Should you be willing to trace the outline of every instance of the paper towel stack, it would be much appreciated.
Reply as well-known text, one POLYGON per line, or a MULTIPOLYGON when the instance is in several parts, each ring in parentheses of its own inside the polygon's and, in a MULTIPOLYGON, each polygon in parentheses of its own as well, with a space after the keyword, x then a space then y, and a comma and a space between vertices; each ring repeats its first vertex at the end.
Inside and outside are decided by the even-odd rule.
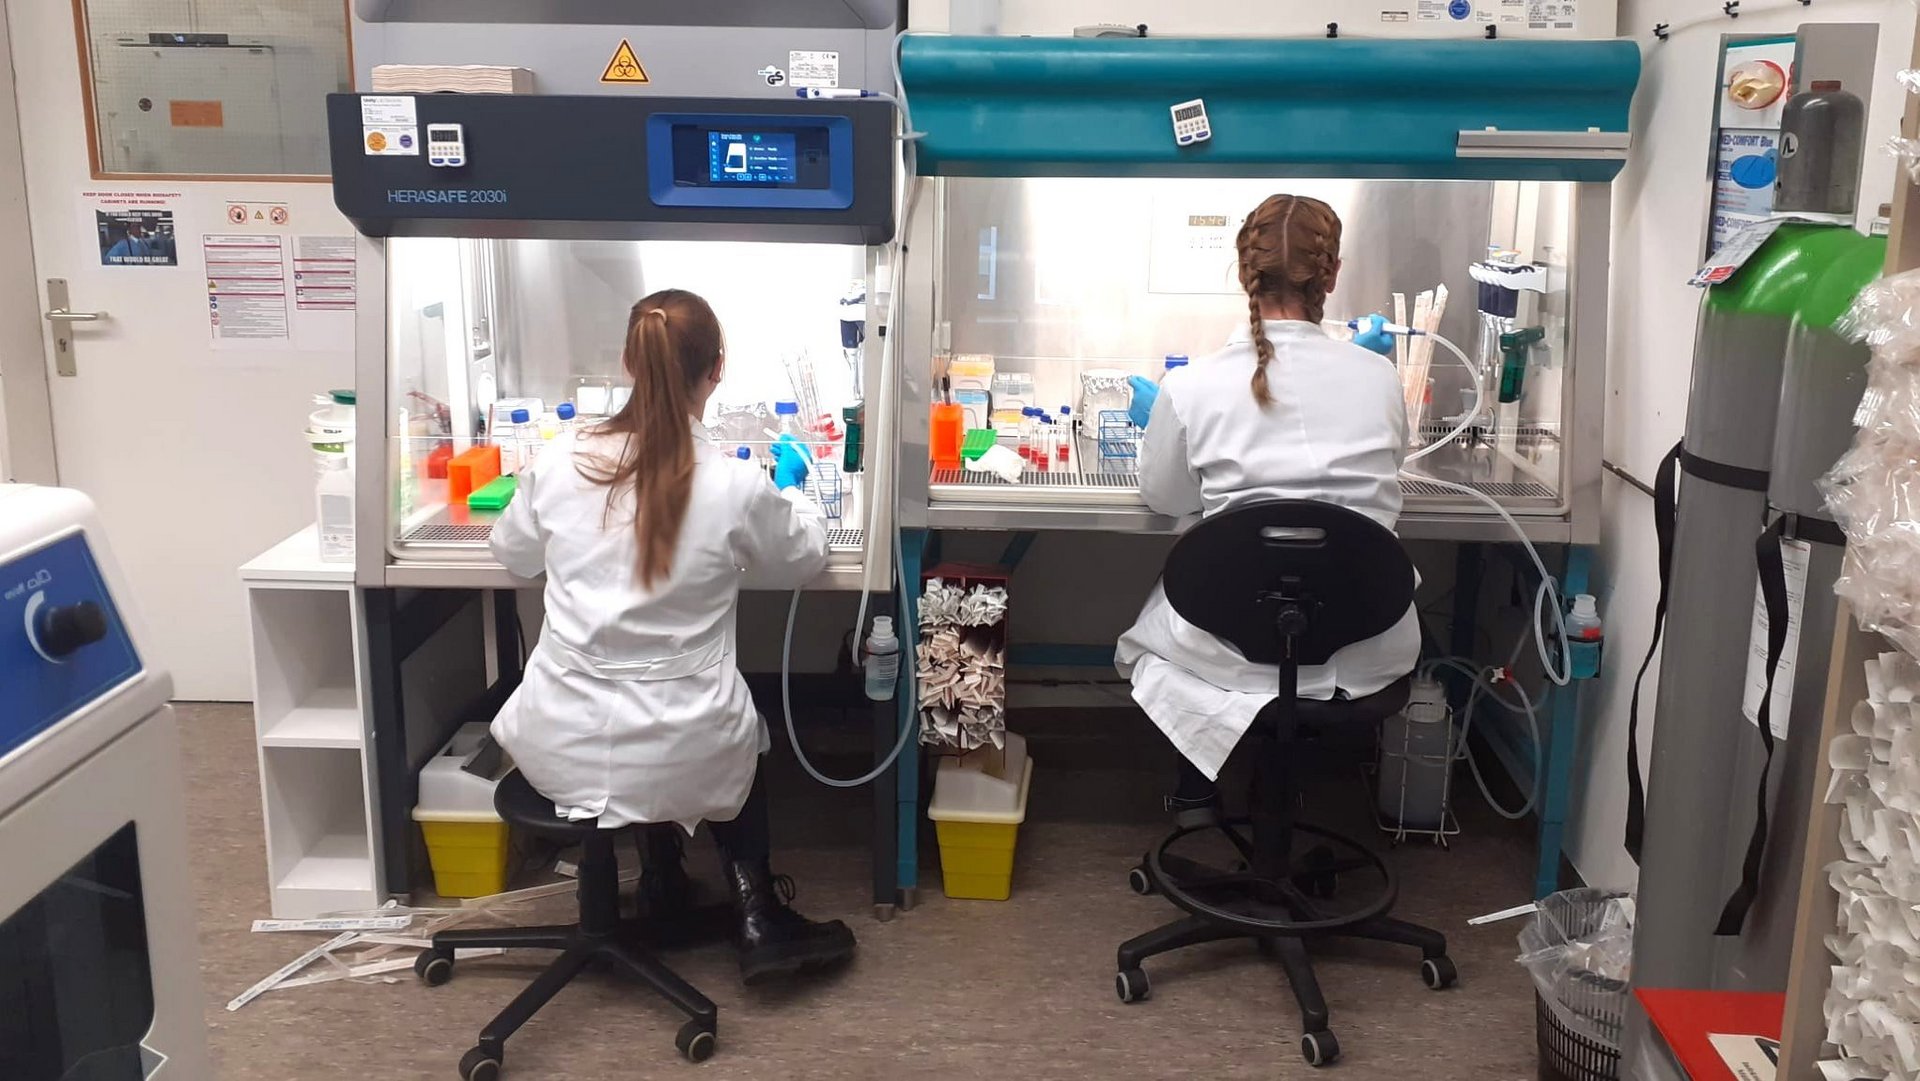
POLYGON ((920 639, 916 659, 916 677, 922 718, 921 743, 970 750, 983 746, 1002 747, 1005 741, 1005 621, 1008 597, 1005 587, 980 583, 969 585, 933 577, 926 582, 920 604, 920 639))
POLYGON ((372 90, 378 93, 434 93, 443 92, 466 93, 522 94, 532 93, 534 88, 533 72, 527 68, 489 65, 412 65, 395 64, 374 66, 372 74, 372 90))

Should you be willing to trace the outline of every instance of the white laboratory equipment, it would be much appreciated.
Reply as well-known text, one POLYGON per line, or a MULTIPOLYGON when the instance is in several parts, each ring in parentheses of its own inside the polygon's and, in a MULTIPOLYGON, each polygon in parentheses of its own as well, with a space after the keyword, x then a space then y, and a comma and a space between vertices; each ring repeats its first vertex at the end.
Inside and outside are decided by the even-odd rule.
POLYGON ((113 1078, 197 1081, 213 1076, 204 1023, 196 909, 177 726, 170 708, 171 679, 149 664, 151 643, 127 607, 124 586, 89 499, 62 489, 0 485, 0 729, 0 919, 0 1064, 8 1078, 113 1078))
MULTIPOLYGON (((1137 433, 1126 420, 1129 376, 1158 379, 1247 332, 1248 303, 1237 276, 1236 236, 1248 212, 1276 191, 1319 198, 1342 217, 1342 268, 1325 314, 1342 320, 1392 310, 1394 294, 1476 295, 1469 267, 1493 248, 1541 270, 1517 311, 1517 326, 1536 333, 1516 356, 1497 424, 1463 423, 1484 376, 1446 350, 1433 352, 1431 404, 1413 433, 1401 537, 1493 541, 1521 531, 1534 542, 1591 543, 1598 540, 1611 180, 1626 157, 1628 111, 1639 68, 1636 48, 1586 24, 1500 43, 1501 64, 1488 65, 1485 42, 1303 36, 1302 13, 1205 1, 1168 7, 1147 37, 1081 38, 1040 29, 1064 11, 1002 7, 999 37, 907 33, 901 47, 902 78, 916 131, 917 211, 903 227, 911 256, 903 305, 904 358, 946 352, 991 357, 996 379, 1030 378, 1036 402, 1079 401, 1080 428, 1054 426, 1073 452, 1008 482, 990 473, 934 467, 924 437, 933 374, 925 363, 902 365, 901 523, 910 528, 1175 532, 1177 522, 1148 511, 1137 489, 1137 433), (1166 107, 1119 88, 1149 84, 1203 91, 1211 140, 1181 147, 1166 137, 1166 107), (1231 7, 1241 21, 1227 37, 1209 21, 1231 7), (971 123, 985 109, 997 123, 971 123)), ((1470 350, 1476 334, 1471 302, 1447 308, 1433 329, 1470 350)), ((1461 37, 1437 25, 1420 37, 1461 37)))
POLYGON ((355 228, 360 303, 356 315, 356 586, 367 660, 368 794, 383 885, 398 891, 426 881, 408 811, 416 770, 446 739, 462 711, 496 708, 538 620, 511 618, 524 583, 493 561, 487 542, 512 482, 494 477, 528 436, 514 433, 513 409, 526 409, 537 457, 551 426, 592 424, 626 406, 634 382, 622 359, 633 304, 660 289, 689 289, 711 303, 725 331, 725 375, 700 426, 721 452, 765 458, 776 400, 801 403, 792 421, 809 446, 833 448, 808 484, 829 514, 829 565, 808 589, 889 594, 893 571, 896 336, 886 335, 902 270, 898 256, 900 117, 893 101, 866 96, 802 100, 740 63, 737 42, 781 40, 837 59, 839 89, 888 92, 901 6, 888 0, 815 0, 709 5, 695 14, 656 2, 620 8, 621 35, 607 41, 608 5, 510 5, 481 17, 456 0, 354 5, 350 20, 357 87, 369 87, 377 67, 488 64, 510 55, 539 93, 402 95, 428 153, 366 155, 361 95, 328 97, 334 202, 355 228), (656 84, 641 88, 600 83, 609 51, 628 34, 656 84), (856 468, 823 418, 864 417, 865 460, 856 468), (474 663, 473 694, 459 681, 421 670, 474 663), (417 700, 428 682, 457 701, 429 708, 417 700), (433 164, 434 149, 457 143, 462 165, 433 164))
MULTIPOLYGON (((418 100, 422 120, 459 117, 469 140, 468 164, 457 175, 393 157, 344 156, 336 165, 335 199, 362 230, 360 266, 384 303, 361 303, 360 412, 365 418, 356 447, 359 583, 367 587, 505 587, 512 581, 491 560, 486 541, 499 510, 466 503, 495 474, 514 475, 538 457, 565 401, 583 419, 620 410, 632 382, 622 363, 629 309, 658 288, 687 288, 711 302, 727 335, 725 375, 705 423, 728 450, 747 444, 761 457, 779 434, 837 454, 839 443, 825 421, 858 404, 862 386, 880 387, 882 352, 875 337, 855 346, 861 378, 840 364, 814 366, 806 356, 842 355, 849 278, 868 282, 891 237, 893 108, 878 101, 742 102, 725 99, 548 98, 441 95, 418 100), (756 125, 780 146, 790 143, 798 193, 779 185, 756 187, 707 168, 706 139, 756 125), (509 204, 411 204, 397 220, 387 193, 395 185, 508 186, 509 204), (624 172, 609 171, 594 130, 651 125, 660 138, 625 147, 624 172), (527 155, 484 153, 481 148, 545 144, 547 158, 574 163, 525 172, 527 155), (650 170, 662 184, 635 208, 630 177, 650 170), (599 117, 597 128, 557 119, 599 117), (748 429, 741 421, 758 410, 765 421, 748 429)), ((889 479, 890 460, 840 471, 843 527, 833 530, 829 581, 837 588, 886 587, 888 547, 865 539, 885 536, 887 500, 868 497, 889 479)), ((336 123, 358 124, 357 98, 335 97, 336 123)))

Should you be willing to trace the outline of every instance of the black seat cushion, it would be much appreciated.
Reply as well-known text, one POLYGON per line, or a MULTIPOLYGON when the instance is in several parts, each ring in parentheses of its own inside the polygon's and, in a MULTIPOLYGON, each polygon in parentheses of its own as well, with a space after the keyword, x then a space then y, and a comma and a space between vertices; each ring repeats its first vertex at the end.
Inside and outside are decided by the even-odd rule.
POLYGON ((559 817, 554 804, 535 790, 518 769, 512 771, 497 784, 494 800, 495 808, 502 818, 513 825, 545 836, 563 840, 577 840, 593 834, 598 828, 598 819, 567 820, 559 817))

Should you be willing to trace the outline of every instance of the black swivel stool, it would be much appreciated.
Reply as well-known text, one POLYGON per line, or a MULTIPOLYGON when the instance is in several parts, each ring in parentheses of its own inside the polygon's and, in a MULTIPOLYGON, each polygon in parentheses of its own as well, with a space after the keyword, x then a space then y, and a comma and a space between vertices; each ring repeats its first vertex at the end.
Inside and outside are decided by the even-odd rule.
POLYGON ((627 831, 599 828, 597 820, 566 821, 557 817, 553 803, 541 797, 516 769, 500 781, 495 793, 495 807, 504 820, 521 829, 583 847, 578 872, 579 924, 543 927, 447 931, 434 935, 432 947, 417 958, 414 971, 429 985, 445 984, 453 974, 456 948, 529 948, 559 950, 560 955, 481 1032, 477 1045, 462 1058, 459 1069, 463 1081, 497 1081, 503 1069, 505 1041, 595 960, 604 962, 639 979, 690 1017, 675 1038, 681 1054, 695 1063, 708 1059, 716 1048, 717 1010, 712 1002, 667 967, 642 944, 639 927, 620 918, 615 840, 627 831))
POLYGON ((1327 503, 1291 500, 1255 503, 1203 520, 1179 539, 1165 563, 1163 588, 1179 616, 1231 644, 1252 663, 1279 666, 1278 696, 1257 717, 1246 738, 1256 759, 1250 816, 1182 826, 1150 852, 1129 877, 1137 893, 1161 893, 1189 915, 1120 946, 1115 990, 1125 1003, 1146 999, 1150 987, 1141 963, 1149 957, 1191 945, 1234 938, 1254 938, 1286 971, 1303 1015, 1302 1052, 1312 1066, 1328 1065, 1340 1054, 1307 950, 1307 940, 1334 935, 1414 946, 1423 952, 1422 977, 1436 991, 1458 980, 1441 933, 1386 917, 1397 896, 1396 878, 1379 857, 1359 841, 1295 821, 1297 743, 1304 737, 1340 726, 1374 725, 1403 707, 1409 694, 1407 678, 1363 699, 1322 701, 1296 699, 1299 666, 1325 664, 1337 650, 1383 633, 1405 616, 1414 595, 1414 568, 1392 532, 1359 513, 1327 503), (1171 852, 1194 835, 1218 831, 1238 850, 1237 866, 1222 869, 1171 852), (1349 870, 1378 883, 1358 893, 1338 877, 1349 870), (1306 834, 1320 842, 1296 858, 1294 835, 1306 834))

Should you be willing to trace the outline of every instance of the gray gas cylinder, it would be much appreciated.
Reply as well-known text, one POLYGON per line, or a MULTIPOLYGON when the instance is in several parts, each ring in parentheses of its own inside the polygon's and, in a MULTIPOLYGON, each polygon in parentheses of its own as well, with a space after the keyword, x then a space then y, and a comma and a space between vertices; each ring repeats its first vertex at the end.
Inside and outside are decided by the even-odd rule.
POLYGON ((1844 216, 1850 220, 1857 206, 1865 122, 1865 106, 1859 97, 1844 89, 1839 81, 1814 81, 1808 91, 1794 95, 1783 109, 1773 208, 1776 213, 1802 212, 1844 216))

